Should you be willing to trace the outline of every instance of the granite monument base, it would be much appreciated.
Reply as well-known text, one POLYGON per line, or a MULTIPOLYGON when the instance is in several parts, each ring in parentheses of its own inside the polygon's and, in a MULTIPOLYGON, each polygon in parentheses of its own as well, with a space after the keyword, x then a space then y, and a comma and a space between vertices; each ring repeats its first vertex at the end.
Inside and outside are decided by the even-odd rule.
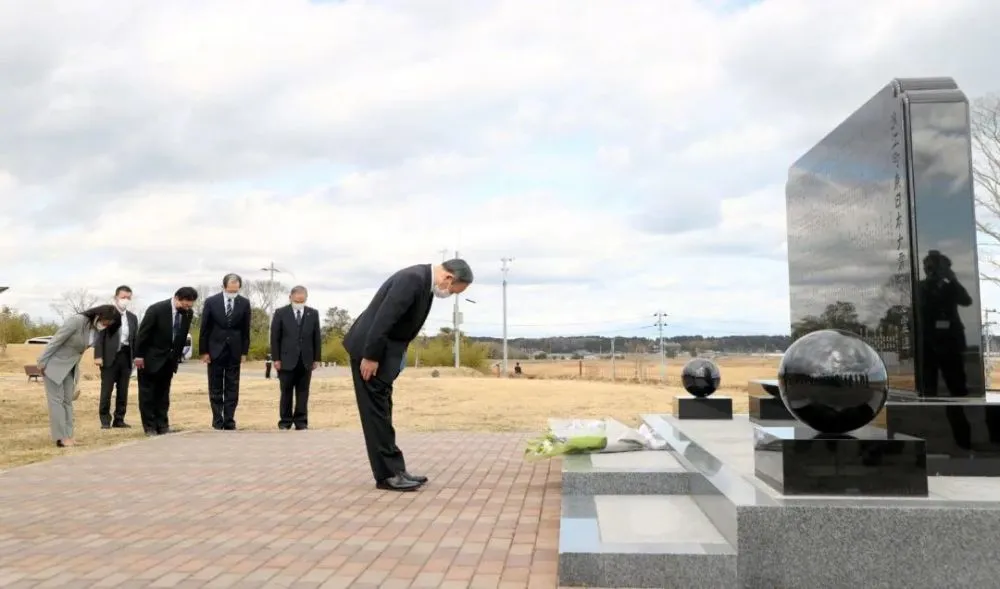
POLYGON ((698 397, 682 395, 674 398, 673 405, 673 414, 679 419, 733 419, 733 401, 731 397, 721 396, 698 397))
POLYGON ((919 397, 902 395, 897 393, 890 396, 885 409, 886 417, 885 428, 890 435, 904 434, 924 439, 926 443, 928 475, 933 476, 960 476, 983 477, 1000 476, 1000 403, 981 398, 972 399, 919 397))
MULTIPOLYGON (((737 413, 731 421, 680 420, 670 415, 644 415, 643 421, 671 445, 681 465, 702 477, 691 478, 691 499, 731 546, 737 549, 737 582, 733 585, 716 584, 713 588, 736 587, 743 589, 799 589, 869 587, 905 587, 909 589, 936 589, 942 587, 995 587, 1000 576, 1000 559, 996 558, 994 540, 1000 527, 1000 478, 984 478, 973 481, 952 477, 931 477, 927 497, 821 496, 785 496, 755 476, 753 438, 757 424, 737 413)), ((659 587, 696 587, 679 582, 659 587)), ((685 523, 678 530, 698 529, 685 523)))
POLYGON ((755 473, 758 478, 784 495, 849 495, 926 497, 928 493, 927 462, 924 440, 904 435, 891 436, 883 429, 866 427, 844 435, 819 434, 806 426, 780 427, 767 427, 757 426, 754 433, 754 451, 755 473))
POLYGON ((764 395, 749 395, 749 414, 752 421, 796 421, 781 399, 766 394, 764 395))

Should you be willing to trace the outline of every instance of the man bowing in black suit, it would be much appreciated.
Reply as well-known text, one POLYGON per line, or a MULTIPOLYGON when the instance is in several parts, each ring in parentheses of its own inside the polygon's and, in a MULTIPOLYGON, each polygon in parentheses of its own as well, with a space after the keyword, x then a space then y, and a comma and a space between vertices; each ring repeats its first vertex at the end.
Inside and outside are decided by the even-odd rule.
POLYGON ((249 351, 251 326, 251 306, 248 299, 238 294, 243 281, 238 274, 227 274, 223 279, 223 292, 206 298, 201 317, 199 351, 203 363, 207 364, 209 399, 213 416, 212 425, 215 430, 236 430, 235 413, 239 398, 240 369, 249 351))
POLYGON ((193 315, 191 310, 198 297, 197 291, 191 287, 180 287, 172 298, 149 305, 138 329, 134 362, 138 371, 139 409, 144 430, 148 436, 170 433, 168 416, 171 382, 180 362, 193 315))
POLYGON ((407 473, 403 455, 395 442, 395 431, 392 424, 392 386, 404 366, 408 344, 418 335, 426 320, 434 298, 444 298, 461 293, 473 282, 473 274, 467 262, 461 259, 453 259, 438 265, 424 264, 407 267, 390 276, 378 290, 367 308, 356 320, 345 336, 343 344, 350 357, 357 402, 369 459, 377 488, 398 491, 414 491, 427 481, 427 477, 407 473))
POLYGON ((125 422, 129 384, 132 373, 138 323, 137 316, 131 311, 132 299, 132 289, 125 285, 120 285, 115 292, 114 303, 120 314, 119 318, 107 328, 97 334, 94 344, 95 363, 100 369, 101 383, 99 405, 99 417, 102 429, 131 427, 125 422), (111 394, 115 390, 115 405, 113 419, 111 412, 111 394))
POLYGON ((290 304, 276 310, 272 319, 270 341, 271 357, 278 374, 280 392, 278 428, 288 430, 293 424, 298 431, 308 428, 307 409, 312 371, 318 367, 320 361, 322 340, 318 310, 305 305, 308 294, 305 286, 294 286, 289 293, 290 304))

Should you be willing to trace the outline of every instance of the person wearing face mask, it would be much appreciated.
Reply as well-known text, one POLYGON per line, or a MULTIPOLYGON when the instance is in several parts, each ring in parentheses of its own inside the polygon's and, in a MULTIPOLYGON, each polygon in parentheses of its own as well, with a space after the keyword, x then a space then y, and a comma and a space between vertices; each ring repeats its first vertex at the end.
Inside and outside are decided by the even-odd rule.
POLYGON ((136 337, 135 366, 138 371, 138 405, 144 431, 148 436, 163 435, 171 432, 168 415, 171 383, 180 363, 193 315, 192 309, 198 297, 198 292, 192 287, 186 286, 178 289, 172 298, 154 303, 147 308, 136 337))
POLYGON ((118 319, 119 311, 111 304, 94 307, 74 315, 66 319, 38 357, 37 365, 43 376, 49 412, 51 437, 58 447, 75 446, 73 404, 80 378, 79 364, 86 349, 93 346, 100 333, 118 319))
POLYGON ((472 270, 465 260, 454 258, 439 265, 424 264, 407 267, 391 275, 377 291, 369 305, 358 317, 345 336, 343 343, 350 357, 356 397, 368 455, 377 489, 412 492, 427 482, 427 477, 407 472, 403 455, 395 442, 395 431, 392 424, 392 397, 393 383, 402 370, 408 345, 421 331, 435 298, 443 299, 464 292, 473 280, 472 270))
POLYGON ((289 295, 290 304, 276 310, 272 319, 270 338, 270 350, 278 376, 280 393, 278 428, 287 431, 294 425, 296 430, 308 429, 308 413, 307 409, 312 372, 319 366, 322 342, 319 311, 305 305, 308 293, 304 286, 294 286, 289 295))
POLYGON ((132 289, 123 284, 116 289, 114 303, 119 312, 117 320, 96 339, 94 347, 95 364, 100 367, 101 385, 99 405, 99 417, 102 429, 131 427, 124 420, 127 407, 128 391, 133 365, 133 354, 138 326, 137 316, 132 312, 132 289), (115 389, 115 406, 113 420, 111 413, 111 392, 115 389))
POLYGON ((201 317, 199 348, 202 362, 207 365, 209 395, 213 428, 217 430, 236 430, 235 413, 239 398, 240 375, 241 365, 246 360, 250 345, 252 311, 249 299, 238 294, 243 281, 238 274, 227 274, 223 279, 223 292, 206 298, 201 317))

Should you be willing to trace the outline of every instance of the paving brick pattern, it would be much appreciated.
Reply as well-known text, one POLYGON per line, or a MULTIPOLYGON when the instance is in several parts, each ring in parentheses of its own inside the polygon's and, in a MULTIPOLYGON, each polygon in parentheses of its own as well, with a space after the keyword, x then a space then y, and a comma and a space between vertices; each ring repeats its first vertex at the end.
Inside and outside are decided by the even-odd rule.
POLYGON ((557 582, 557 553, 560 500, 559 462, 524 463, 522 457, 524 434, 437 433, 400 435, 410 471, 432 477, 420 492, 401 494, 375 490, 359 433, 331 431, 269 433, 225 432, 177 434, 98 452, 65 457, 0 474, 0 587, 234 588, 445 588, 554 589, 557 582))

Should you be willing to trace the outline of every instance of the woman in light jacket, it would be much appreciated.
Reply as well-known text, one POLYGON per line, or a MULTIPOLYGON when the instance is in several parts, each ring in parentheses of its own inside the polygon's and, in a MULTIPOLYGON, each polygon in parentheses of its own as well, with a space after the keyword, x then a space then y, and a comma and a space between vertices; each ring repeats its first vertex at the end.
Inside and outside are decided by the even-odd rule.
POLYGON ((62 447, 73 446, 73 401, 80 378, 79 363, 86 349, 93 346, 97 333, 112 324, 119 318, 120 314, 113 304, 97 306, 67 318, 38 357, 37 366, 43 375, 49 411, 51 435, 57 446, 62 447))

